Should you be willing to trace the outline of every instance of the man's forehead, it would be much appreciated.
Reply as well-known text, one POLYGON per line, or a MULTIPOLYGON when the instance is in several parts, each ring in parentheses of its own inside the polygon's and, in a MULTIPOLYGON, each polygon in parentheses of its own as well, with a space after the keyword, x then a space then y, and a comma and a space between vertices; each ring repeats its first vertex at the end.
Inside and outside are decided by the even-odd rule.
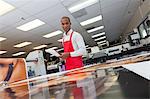
POLYGON ((62 18, 62 21, 69 21, 69 19, 67 18, 62 18))
POLYGON ((64 19, 66 20, 61 20, 61 23, 64 24, 69 24, 70 22, 71 21, 64 19))

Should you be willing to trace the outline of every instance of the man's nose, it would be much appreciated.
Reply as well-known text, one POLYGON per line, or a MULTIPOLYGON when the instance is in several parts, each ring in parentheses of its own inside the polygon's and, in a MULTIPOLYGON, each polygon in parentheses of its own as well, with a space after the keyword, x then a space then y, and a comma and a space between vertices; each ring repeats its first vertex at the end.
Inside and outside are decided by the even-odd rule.
POLYGON ((64 25, 64 27, 67 27, 67 25, 64 25))

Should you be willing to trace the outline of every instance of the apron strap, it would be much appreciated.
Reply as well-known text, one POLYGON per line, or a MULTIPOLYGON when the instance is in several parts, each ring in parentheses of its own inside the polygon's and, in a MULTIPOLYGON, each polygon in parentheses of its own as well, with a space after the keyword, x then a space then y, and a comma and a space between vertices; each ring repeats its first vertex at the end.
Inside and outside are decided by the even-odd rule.
POLYGON ((6 78, 5 77, 4 81, 9 81, 9 80, 11 77, 13 70, 13 64, 9 64, 9 66, 6 78))
MULTIPOLYGON (((71 33, 69 41, 71 41, 73 33, 73 30, 72 33, 71 33)), ((64 37, 61 39, 63 39, 62 42, 63 47, 64 45, 64 37)))
POLYGON ((70 37, 70 41, 71 41, 73 33, 73 30, 70 37))

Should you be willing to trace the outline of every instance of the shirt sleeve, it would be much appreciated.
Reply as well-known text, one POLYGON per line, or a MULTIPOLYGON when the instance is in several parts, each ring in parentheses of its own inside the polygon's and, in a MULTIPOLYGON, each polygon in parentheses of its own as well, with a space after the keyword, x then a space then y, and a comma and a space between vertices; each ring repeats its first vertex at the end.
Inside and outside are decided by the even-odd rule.
POLYGON ((72 44, 76 44, 78 48, 78 49, 73 52, 70 53, 71 57, 73 57, 82 56, 87 54, 85 44, 82 36, 80 35, 82 34, 77 33, 74 38, 73 37, 74 43, 72 44))

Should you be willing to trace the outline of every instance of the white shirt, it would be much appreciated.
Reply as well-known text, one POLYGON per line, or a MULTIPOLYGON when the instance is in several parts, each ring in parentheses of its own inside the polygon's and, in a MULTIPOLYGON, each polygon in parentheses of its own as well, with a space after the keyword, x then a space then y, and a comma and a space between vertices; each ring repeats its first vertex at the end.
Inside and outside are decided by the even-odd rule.
POLYGON ((85 43, 84 42, 83 38, 80 33, 78 33, 74 31, 71 29, 70 29, 68 33, 67 32, 67 36, 65 32, 63 35, 64 42, 67 41, 69 41, 70 39, 71 33, 73 32, 72 38, 71 41, 74 49, 74 52, 70 52, 71 57, 73 57, 82 56, 87 54, 86 51, 85 43))

